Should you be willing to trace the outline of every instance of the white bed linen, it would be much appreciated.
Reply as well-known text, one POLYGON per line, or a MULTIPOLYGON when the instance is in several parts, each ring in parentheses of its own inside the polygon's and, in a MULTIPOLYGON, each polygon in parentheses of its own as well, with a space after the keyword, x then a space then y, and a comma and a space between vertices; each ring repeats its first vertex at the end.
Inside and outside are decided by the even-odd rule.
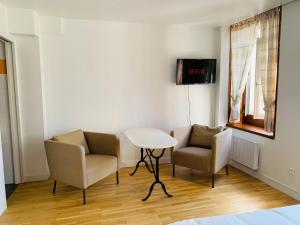
POLYGON ((192 219, 186 220, 181 221, 170 224, 171 225, 300 225, 300 205, 294 205, 296 206, 291 206, 267 210, 263 210, 245 213, 229 216, 219 216, 203 218, 192 219))

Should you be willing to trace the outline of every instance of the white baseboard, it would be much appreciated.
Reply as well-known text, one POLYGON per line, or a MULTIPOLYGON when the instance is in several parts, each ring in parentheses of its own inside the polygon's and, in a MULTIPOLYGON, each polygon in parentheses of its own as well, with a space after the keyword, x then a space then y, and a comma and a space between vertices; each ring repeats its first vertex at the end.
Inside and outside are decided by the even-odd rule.
MULTIPOLYGON (((129 161, 125 161, 121 162, 121 168, 126 167, 132 167, 136 166, 136 165, 139 160, 131 160, 129 161)), ((159 164, 169 164, 171 160, 170 161, 170 157, 164 157, 162 158, 161 158, 159 162, 161 163, 159 164)), ((148 159, 146 160, 149 164, 150 163, 148 159)), ((154 163, 156 163, 153 160, 151 161, 154 163)))
POLYGON ((300 193, 294 189, 268 176, 258 172, 250 169, 242 165, 237 162, 231 160, 229 164, 234 167, 258 179, 276 189, 300 201, 300 193))
POLYGON ((49 174, 41 174, 39 175, 34 175, 24 176, 23 179, 22 183, 26 182, 30 182, 39 181, 48 180, 49 176, 49 174))

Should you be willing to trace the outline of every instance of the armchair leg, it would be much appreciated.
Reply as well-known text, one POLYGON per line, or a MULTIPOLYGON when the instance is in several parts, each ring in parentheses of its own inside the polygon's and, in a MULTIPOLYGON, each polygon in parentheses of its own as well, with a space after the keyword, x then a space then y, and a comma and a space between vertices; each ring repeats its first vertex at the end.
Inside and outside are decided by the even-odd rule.
POLYGON ((118 185, 119 183, 119 172, 117 170, 116 175, 116 181, 118 185))
POLYGON ((173 177, 175 177, 175 164, 173 162, 172 166, 173 164, 173 177))
POLYGON ((55 179, 53 187, 53 196, 55 194, 56 190, 56 185, 57 183, 55 179))
POLYGON ((228 175, 229 174, 228 170, 228 166, 226 164, 226 174, 228 175))
POLYGON ((83 204, 86 205, 86 189, 83 189, 83 204))
POLYGON ((212 177, 212 188, 214 188, 215 175, 213 173, 211 179, 212 177))

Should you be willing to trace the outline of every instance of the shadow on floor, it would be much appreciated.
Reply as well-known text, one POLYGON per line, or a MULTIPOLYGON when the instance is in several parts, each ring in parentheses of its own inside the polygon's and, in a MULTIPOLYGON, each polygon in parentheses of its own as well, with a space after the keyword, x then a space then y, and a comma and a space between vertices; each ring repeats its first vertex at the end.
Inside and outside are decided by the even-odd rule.
POLYGON ((17 184, 5 184, 6 194, 6 199, 8 199, 16 189, 18 186, 17 184))

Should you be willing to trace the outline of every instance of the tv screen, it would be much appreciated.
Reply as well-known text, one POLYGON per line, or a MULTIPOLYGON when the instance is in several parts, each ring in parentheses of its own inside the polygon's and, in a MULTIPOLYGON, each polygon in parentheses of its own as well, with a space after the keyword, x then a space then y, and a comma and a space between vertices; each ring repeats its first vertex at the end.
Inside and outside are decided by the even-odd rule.
POLYGON ((178 85, 191 84, 202 84, 215 83, 216 67, 216 59, 177 59, 176 81, 177 86, 178 85))

